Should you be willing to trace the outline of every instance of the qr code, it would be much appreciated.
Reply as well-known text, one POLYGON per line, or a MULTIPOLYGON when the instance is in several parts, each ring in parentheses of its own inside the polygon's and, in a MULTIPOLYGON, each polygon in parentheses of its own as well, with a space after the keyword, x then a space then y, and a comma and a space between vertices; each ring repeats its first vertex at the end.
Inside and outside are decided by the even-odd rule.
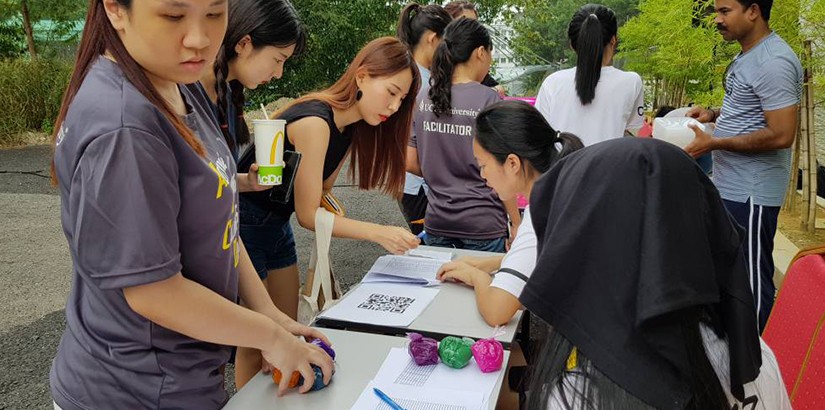
POLYGON ((406 310, 416 300, 413 298, 398 296, 392 296, 380 294, 371 294, 367 299, 356 307, 363 309, 403 314, 406 310))

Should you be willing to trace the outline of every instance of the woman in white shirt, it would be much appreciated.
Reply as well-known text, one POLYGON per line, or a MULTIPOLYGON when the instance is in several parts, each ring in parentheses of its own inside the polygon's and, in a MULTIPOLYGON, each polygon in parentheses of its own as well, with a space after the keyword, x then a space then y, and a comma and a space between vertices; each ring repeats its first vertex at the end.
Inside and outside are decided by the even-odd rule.
MULTIPOLYGON (((473 142, 474 155, 479 165, 481 175, 503 201, 514 198, 518 194, 529 197, 535 181, 560 158, 582 147, 578 138, 571 134, 557 132, 549 126, 536 109, 524 102, 507 100, 495 103, 482 110, 476 118, 476 135, 473 142)), ((522 223, 509 250, 503 257, 478 258, 466 257, 442 266, 437 276, 441 280, 459 281, 475 288, 478 311, 490 326, 505 325, 521 307, 518 298, 535 265, 536 255, 536 237, 532 227, 529 206, 524 212, 522 223)))
POLYGON ((638 73, 622 71, 612 66, 617 44, 617 21, 614 11, 602 5, 588 4, 579 9, 572 18, 568 28, 568 38, 577 55, 576 67, 555 72, 545 79, 538 93, 535 105, 554 129, 572 133, 580 137, 585 147, 605 140, 623 137, 627 133, 635 135, 644 124, 644 107, 643 84, 638 73))

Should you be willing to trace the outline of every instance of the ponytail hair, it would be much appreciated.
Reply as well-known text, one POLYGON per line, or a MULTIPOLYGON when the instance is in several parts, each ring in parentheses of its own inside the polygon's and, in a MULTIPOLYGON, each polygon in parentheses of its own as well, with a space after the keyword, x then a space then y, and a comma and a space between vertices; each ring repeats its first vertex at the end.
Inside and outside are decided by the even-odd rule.
POLYGON ((430 82, 431 86, 428 94, 434 105, 433 110, 437 117, 451 112, 451 96, 452 78, 456 65, 467 62, 478 47, 483 47, 488 50, 492 50, 492 44, 490 36, 486 28, 476 20, 468 19, 463 17, 453 21, 445 28, 443 41, 438 45, 434 55, 430 82))
POLYGON ((267 46, 284 47, 295 45, 293 56, 301 55, 307 42, 305 31, 292 4, 287 0, 232 0, 229 4, 227 31, 214 65, 215 87, 217 97, 218 117, 221 130, 229 147, 234 150, 239 146, 248 143, 250 139, 250 132, 243 118, 243 111, 245 103, 244 86, 236 80, 227 83, 230 62, 237 58, 236 45, 247 35, 251 37, 252 46, 256 49, 267 46), (235 120, 234 140, 229 128, 228 108, 231 103, 238 118, 235 120), (232 98, 228 100, 229 93, 232 98))
POLYGON ((602 5, 594 4, 587 4, 579 9, 574 15, 568 27, 568 37, 571 45, 577 55, 575 82, 576 91, 582 104, 587 105, 591 103, 595 97, 595 90, 600 78, 603 57, 606 47, 617 33, 618 26, 615 14, 612 10, 602 5))
POLYGON ((527 175, 543 174, 559 159, 584 147, 579 138, 570 133, 556 131, 547 122, 542 114, 532 106, 522 101, 512 100, 503 100, 485 107, 476 117, 476 142, 502 165, 510 154, 517 155, 531 170, 527 175), (556 145, 561 144, 561 149, 557 150, 556 145))
POLYGON ((407 44, 410 49, 414 50, 421 40, 422 36, 428 31, 435 33, 438 37, 442 37, 445 28, 451 22, 452 18, 441 6, 433 4, 422 6, 416 3, 410 3, 402 10, 397 27, 397 37, 402 41, 407 44))

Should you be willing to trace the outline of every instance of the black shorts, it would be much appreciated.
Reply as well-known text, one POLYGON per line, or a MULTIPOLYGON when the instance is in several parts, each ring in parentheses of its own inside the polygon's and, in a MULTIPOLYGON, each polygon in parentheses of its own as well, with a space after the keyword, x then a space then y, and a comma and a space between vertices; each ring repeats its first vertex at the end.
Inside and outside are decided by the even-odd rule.
POLYGON ((418 195, 404 194, 402 199, 399 201, 399 205, 406 221, 413 234, 418 234, 422 231, 424 226, 423 221, 428 203, 427 197, 424 188, 420 186, 418 195))

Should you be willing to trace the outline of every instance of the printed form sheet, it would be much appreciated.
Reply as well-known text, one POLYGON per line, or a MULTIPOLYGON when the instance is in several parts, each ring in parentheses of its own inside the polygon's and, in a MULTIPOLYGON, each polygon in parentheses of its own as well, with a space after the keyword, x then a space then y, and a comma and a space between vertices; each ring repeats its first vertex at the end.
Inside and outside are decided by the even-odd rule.
MULTIPOLYGON (((403 393, 411 392, 413 398, 419 400, 418 405, 458 406, 460 407, 419 407, 428 410, 467 410, 486 409, 491 395, 503 370, 490 373, 482 373, 473 359, 464 369, 453 369, 441 363, 436 365, 422 366, 415 364, 405 348, 392 348, 373 381, 375 385, 379 386, 384 392, 393 397, 385 388, 395 392, 397 387, 401 398, 407 399, 403 393), (459 399, 458 392, 462 392, 460 404, 449 400, 453 398, 459 399), (438 391, 446 391, 446 397, 438 391), (481 401, 475 402, 475 397, 481 401)), ((375 409, 376 407, 360 407, 362 399, 366 400, 369 395, 375 396, 370 385, 362 393, 354 409, 375 409)), ((406 409, 416 408, 406 406, 399 402, 406 409)))

